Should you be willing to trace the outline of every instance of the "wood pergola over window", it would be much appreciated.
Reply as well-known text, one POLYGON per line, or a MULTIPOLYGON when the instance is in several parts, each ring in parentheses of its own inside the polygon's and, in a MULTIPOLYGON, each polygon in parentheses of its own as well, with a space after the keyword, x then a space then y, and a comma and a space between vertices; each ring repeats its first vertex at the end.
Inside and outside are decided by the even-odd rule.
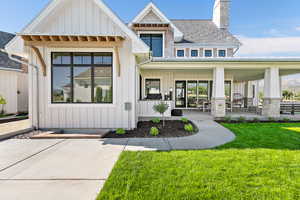
POLYGON ((146 30, 153 31, 153 30, 158 31, 165 31, 169 29, 170 28, 170 24, 166 23, 134 23, 132 26, 132 28, 136 31, 146 30))
POLYGON ((53 35, 23 34, 19 34, 24 41, 24 45, 32 48, 39 60, 43 71, 43 75, 46 76, 46 65, 37 46, 41 46, 57 48, 114 48, 116 56, 116 64, 119 77, 120 75, 120 67, 119 48, 123 46, 123 41, 126 39, 122 36, 108 36, 86 35, 53 35))

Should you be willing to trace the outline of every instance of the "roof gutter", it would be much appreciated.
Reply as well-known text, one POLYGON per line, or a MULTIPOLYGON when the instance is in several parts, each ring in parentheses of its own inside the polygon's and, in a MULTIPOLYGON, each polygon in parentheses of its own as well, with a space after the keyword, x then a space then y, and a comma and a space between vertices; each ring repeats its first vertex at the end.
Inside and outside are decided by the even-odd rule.
MULTIPOLYGON (((37 125, 36 127, 32 127, 36 130, 40 129, 39 128, 39 96, 39 67, 31 63, 20 60, 14 57, 13 58, 13 54, 11 54, 4 49, 1 49, 0 47, 0 51, 7 54, 9 58, 10 59, 21 64, 30 66, 31 67, 34 69, 35 69, 37 79, 36 77, 36 81, 37 92, 36 99, 36 109, 37 125)), ((33 95, 33 87, 31 87, 31 91, 33 95)), ((32 109, 34 106, 34 104, 32 100, 32 109)))

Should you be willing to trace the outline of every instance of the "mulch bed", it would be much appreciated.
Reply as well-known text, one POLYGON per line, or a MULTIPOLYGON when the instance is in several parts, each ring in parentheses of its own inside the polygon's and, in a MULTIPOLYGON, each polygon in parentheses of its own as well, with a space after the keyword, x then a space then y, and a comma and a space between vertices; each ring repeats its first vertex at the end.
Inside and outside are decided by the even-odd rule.
POLYGON ((276 121, 275 119, 275 121, 263 120, 258 121, 248 120, 243 121, 233 120, 229 121, 223 120, 214 120, 218 123, 236 124, 243 123, 300 123, 300 121, 298 120, 296 121, 292 120, 288 121, 280 120, 276 121))
POLYGON ((114 131, 110 132, 103 136, 103 138, 155 138, 176 137, 183 137, 192 135, 196 133, 197 132, 197 128, 192 122, 188 122, 194 126, 195 133, 190 133, 184 130, 184 126, 185 124, 181 121, 170 120, 166 120, 165 122, 165 126, 166 127, 162 128, 162 123, 161 121, 158 125, 150 121, 143 121, 139 122, 136 129, 128 131, 123 135, 119 135, 114 132, 114 131), (150 131, 151 127, 156 127, 159 129, 160 133, 158 136, 154 136, 150 135, 150 131))

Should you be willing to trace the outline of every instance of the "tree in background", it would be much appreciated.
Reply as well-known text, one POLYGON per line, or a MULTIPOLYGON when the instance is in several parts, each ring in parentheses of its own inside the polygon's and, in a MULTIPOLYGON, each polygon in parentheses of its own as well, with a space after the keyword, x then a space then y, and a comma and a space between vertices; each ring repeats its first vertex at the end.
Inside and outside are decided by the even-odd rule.
POLYGON ((106 103, 111 103, 112 101, 112 87, 110 87, 110 88, 106 93, 104 100, 106 103))
POLYGON ((290 91, 286 90, 284 90, 282 94, 284 99, 286 100, 290 100, 294 97, 294 93, 290 91))
POLYGON ((96 90, 95 101, 98 103, 102 102, 103 96, 102 92, 102 88, 101 87, 97 87, 96 90))

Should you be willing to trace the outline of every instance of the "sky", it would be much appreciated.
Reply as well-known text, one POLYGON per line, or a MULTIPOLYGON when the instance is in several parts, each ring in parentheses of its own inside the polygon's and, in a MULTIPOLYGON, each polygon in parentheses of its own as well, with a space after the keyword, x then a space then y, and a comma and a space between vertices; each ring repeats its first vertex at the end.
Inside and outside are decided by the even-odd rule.
MULTIPOLYGON (((290 56, 296 56, 300 57, 300 11, 299 13, 300 4, 300 0, 232 0, 231 7, 231 22, 230 31, 242 41, 243 45, 237 56, 243 56, 247 57, 256 56, 279 56, 283 57, 290 56)), ((50 0, 12 0, 6 1, 2 0, 1 5, 0 20, 0 30, 13 33, 20 32, 25 25, 29 23, 50 0)), ((215 0, 155 0, 153 2, 163 11, 168 18, 173 19, 211 19, 214 1, 215 0)), ((147 4, 151 0, 104 0, 109 7, 125 22, 132 20, 147 4)))

